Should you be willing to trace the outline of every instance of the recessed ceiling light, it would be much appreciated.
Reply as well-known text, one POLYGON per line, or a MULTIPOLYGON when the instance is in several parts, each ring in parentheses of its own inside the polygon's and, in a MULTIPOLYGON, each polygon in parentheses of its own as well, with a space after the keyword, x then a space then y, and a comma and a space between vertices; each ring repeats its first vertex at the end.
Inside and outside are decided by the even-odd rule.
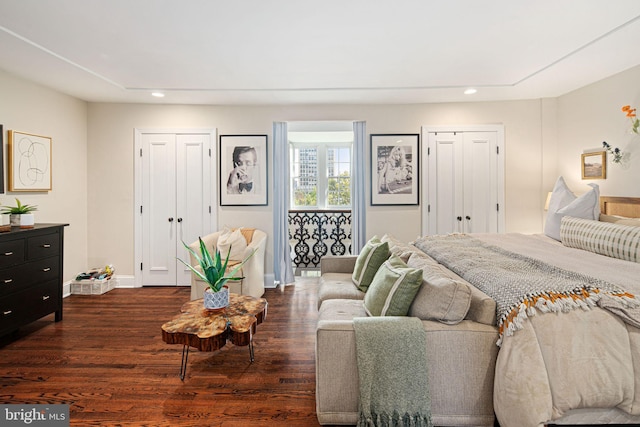
POLYGON ((469 95, 474 94, 478 91, 477 90, 473 88, 469 88, 464 91, 465 96, 466 95, 469 95))
POLYGON ((152 94, 151 95, 158 98, 163 98, 165 96, 164 93, 158 92, 152 92, 152 94))

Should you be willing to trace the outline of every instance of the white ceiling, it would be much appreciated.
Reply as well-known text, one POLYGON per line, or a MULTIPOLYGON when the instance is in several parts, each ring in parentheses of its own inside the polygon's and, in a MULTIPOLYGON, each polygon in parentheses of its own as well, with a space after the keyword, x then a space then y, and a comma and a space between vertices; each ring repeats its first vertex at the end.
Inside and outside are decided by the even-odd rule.
POLYGON ((316 104, 339 103, 408 103, 499 100, 555 97, 640 64, 640 0, 325 0, 63 0, 0 0, 0 69, 88 101, 184 104, 316 104), (150 91, 164 91, 165 99, 151 98, 150 91), (461 93, 469 86, 479 90, 472 96, 461 93))

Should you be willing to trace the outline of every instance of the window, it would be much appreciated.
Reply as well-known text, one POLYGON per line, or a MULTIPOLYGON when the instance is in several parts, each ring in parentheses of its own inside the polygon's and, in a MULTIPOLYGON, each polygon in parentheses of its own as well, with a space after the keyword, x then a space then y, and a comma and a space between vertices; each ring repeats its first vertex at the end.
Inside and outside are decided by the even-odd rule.
POLYGON ((327 142, 291 142, 291 208, 296 209, 349 209, 351 205, 351 143, 327 142))
POLYGON ((351 187, 351 147, 327 147, 327 206, 350 207, 351 201, 351 197, 350 193, 351 187))

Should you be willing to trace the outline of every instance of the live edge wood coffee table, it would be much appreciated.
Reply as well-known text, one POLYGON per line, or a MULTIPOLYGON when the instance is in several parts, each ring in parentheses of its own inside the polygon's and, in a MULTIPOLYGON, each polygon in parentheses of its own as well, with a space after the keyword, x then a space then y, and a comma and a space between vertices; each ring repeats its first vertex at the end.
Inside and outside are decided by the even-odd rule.
POLYGON ((168 322, 162 325, 162 337, 164 342, 168 344, 183 344, 182 360, 180 371, 180 379, 184 380, 190 346, 202 351, 214 351, 224 347, 228 340, 237 346, 249 346, 250 361, 254 362, 253 336, 256 332, 257 325, 263 322, 266 317, 268 305, 266 299, 229 293, 229 305, 225 308, 217 310, 206 310, 201 299, 189 301, 181 307, 181 313, 168 322))

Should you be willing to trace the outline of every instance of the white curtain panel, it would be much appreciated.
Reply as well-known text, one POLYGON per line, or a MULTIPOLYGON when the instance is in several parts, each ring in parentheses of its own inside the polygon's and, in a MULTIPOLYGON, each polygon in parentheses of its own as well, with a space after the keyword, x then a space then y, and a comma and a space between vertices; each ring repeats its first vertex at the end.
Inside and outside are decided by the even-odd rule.
POLYGON ((366 169, 366 122, 362 121, 357 121, 353 123, 354 138, 353 161, 353 177, 351 186, 352 220, 352 254, 358 254, 366 242, 366 177, 365 173, 366 169))
POLYGON ((274 207, 273 211, 274 225, 274 276, 276 281, 281 285, 285 285, 294 283, 294 274, 292 265, 289 238, 288 216, 289 206, 289 148, 286 122, 274 122, 273 127, 273 179, 274 195, 273 199, 274 207))

